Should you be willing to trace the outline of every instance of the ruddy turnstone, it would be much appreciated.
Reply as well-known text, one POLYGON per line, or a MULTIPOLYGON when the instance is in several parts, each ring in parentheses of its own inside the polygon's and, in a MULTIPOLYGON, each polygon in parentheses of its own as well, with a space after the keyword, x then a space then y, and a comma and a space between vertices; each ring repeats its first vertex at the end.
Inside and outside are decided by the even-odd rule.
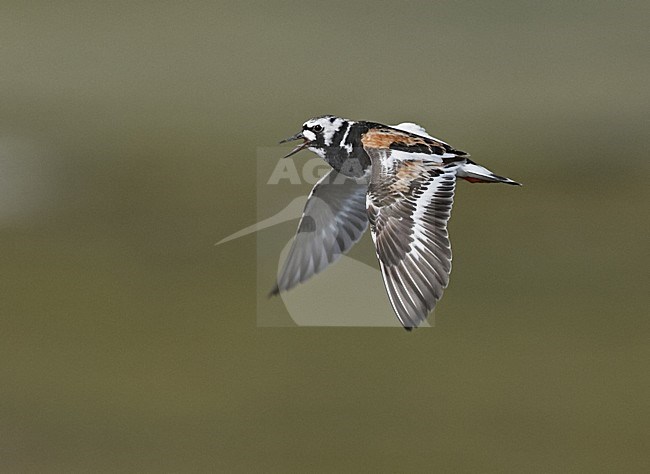
POLYGON ((333 169, 314 186, 305 206, 295 237, 272 295, 290 289, 320 272, 348 251, 361 237, 369 224, 386 290, 393 309, 402 325, 408 330, 418 326, 434 308, 448 284, 452 257, 447 229, 457 177, 473 183, 500 183, 520 185, 513 180, 499 176, 470 160, 469 155, 430 135, 421 127, 411 123, 389 126, 373 122, 349 120, 329 115, 306 120, 300 132, 281 142, 303 140, 286 158, 306 148, 323 158, 333 169))

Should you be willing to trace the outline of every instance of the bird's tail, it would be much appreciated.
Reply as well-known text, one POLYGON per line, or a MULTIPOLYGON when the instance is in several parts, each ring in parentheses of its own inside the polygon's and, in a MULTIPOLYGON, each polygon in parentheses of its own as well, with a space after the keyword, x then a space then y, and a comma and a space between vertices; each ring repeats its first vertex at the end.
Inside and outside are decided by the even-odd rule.
POLYGON ((501 183, 513 185, 521 185, 521 184, 508 178, 496 175, 486 168, 471 161, 468 158, 465 163, 460 164, 457 172, 457 176, 473 183, 501 183))

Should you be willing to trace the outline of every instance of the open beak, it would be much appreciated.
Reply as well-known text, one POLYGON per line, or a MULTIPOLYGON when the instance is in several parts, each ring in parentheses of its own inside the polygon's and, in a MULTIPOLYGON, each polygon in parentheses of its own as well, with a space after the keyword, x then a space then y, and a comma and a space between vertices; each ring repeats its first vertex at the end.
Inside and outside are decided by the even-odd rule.
POLYGON ((280 144, 301 139, 305 141, 293 149, 293 150, 283 158, 287 158, 293 155, 306 148, 311 142, 305 138, 302 132, 300 132, 292 136, 279 142, 280 144))

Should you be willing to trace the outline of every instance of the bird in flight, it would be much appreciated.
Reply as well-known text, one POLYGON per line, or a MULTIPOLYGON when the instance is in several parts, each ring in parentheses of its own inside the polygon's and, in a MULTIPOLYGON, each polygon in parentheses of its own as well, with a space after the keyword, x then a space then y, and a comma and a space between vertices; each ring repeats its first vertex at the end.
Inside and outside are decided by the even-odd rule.
POLYGON ((271 295, 290 289, 320 272, 347 252, 361 237, 369 225, 386 290, 394 312, 405 329, 410 330, 424 321, 442 295, 449 282, 452 254, 447 230, 457 179, 461 178, 473 183, 498 183, 520 185, 511 179, 499 176, 470 160, 469 155, 430 135, 421 127, 411 122, 390 126, 368 121, 354 121, 330 115, 308 119, 298 133, 280 142, 303 140, 286 158, 306 148, 324 159, 333 168, 313 188, 306 203, 295 237, 271 295))

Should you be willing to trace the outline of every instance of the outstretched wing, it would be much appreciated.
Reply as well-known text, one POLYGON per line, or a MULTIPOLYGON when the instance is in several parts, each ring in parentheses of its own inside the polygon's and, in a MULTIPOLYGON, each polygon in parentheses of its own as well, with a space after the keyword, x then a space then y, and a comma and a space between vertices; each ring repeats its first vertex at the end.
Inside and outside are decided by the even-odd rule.
POLYGON ((308 198, 293 242, 276 284, 270 294, 274 295, 292 288, 320 272, 347 252, 361 237, 367 228, 368 222, 366 210, 366 194, 368 186, 367 177, 358 179, 351 178, 332 170, 313 187, 308 198))
POLYGON ((373 239, 387 292, 393 308, 403 326, 408 329, 418 326, 434 308, 449 280, 452 253, 447 230, 454 195, 457 165, 443 166, 440 162, 429 159, 408 159, 409 154, 402 151, 394 151, 389 148, 365 148, 372 160, 372 175, 367 197, 367 210, 373 239))

